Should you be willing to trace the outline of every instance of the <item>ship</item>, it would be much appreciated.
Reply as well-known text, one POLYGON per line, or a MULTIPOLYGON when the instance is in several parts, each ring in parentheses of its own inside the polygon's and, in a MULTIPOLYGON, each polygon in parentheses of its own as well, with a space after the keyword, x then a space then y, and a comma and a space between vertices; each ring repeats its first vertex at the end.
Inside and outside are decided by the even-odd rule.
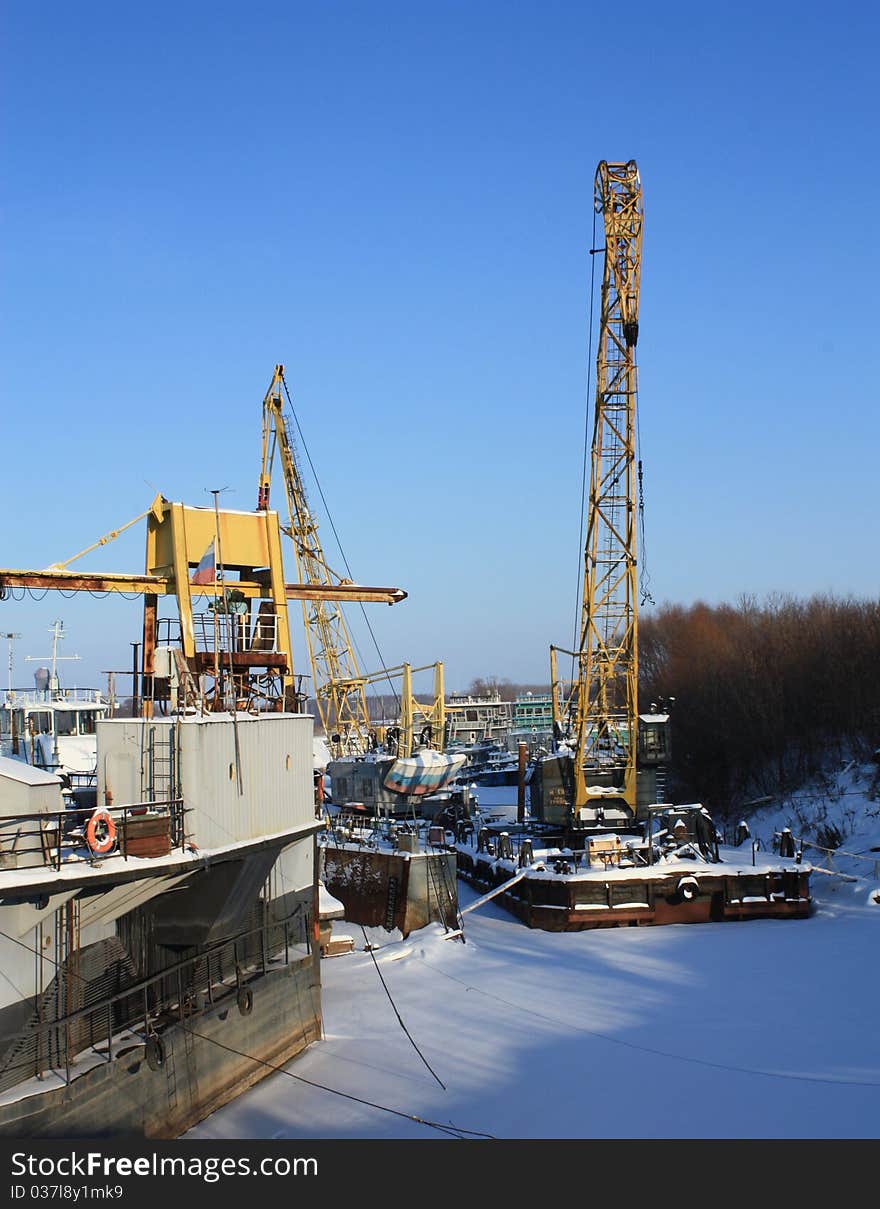
MULTIPOLYGON (((286 601, 319 594, 320 588, 284 582, 278 513, 267 509, 251 513, 186 505, 157 497, 147 515, 147 557, 144 575, 0 570, 0 590, 19 587, 138 592, 144 597, 139 717, 96 720, 97 774, 95 806, 71 806, 58 774, 11 758, 0 759, 0 956, 6 976, 0 988, 0 1135, 14 1137, 175 1137, 321 1037, 320 913, 316 835, 324 825, 316 807, 313 772, 313 722, 295 688, 286 601)), ((388 590, 389 603, 404 594, 388 590)))
POLYGON ((10 648, 10 684, 0 702, 0 755, 18 758, 34 766, 58 773, 69 789, 86 791, 94 786, 97 767, 96 722, 110 713, 110 703, 98 689, 63 687, 58 669, 59 661, 80 657, 59 655, 58 646, 65 636, 63 620, 55 620, 50 628, 52 636, 52 654, 47 660, 49 666, 35 669, 33 689, 13 689, 11 683, 12 656, 10 648))

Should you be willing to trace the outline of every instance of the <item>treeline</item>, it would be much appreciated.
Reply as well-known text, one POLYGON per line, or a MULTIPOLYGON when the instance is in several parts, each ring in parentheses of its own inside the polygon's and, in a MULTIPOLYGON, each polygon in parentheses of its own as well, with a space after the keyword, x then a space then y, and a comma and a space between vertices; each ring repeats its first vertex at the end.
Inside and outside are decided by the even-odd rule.
POLYGON ((673 757, 671 772, 676 793, 705 803, 720 816, 739 810, 749 799, 794 788, 819 770, 830 754, 870 756, 880 743, 880 603, 875 601, 817 596, 804 601, 781 595, 760 603, 745 597, 736 605, 665 606, 639 620, 640 702, 643 712, 653 700, 675 698, 671 706, 673 757))

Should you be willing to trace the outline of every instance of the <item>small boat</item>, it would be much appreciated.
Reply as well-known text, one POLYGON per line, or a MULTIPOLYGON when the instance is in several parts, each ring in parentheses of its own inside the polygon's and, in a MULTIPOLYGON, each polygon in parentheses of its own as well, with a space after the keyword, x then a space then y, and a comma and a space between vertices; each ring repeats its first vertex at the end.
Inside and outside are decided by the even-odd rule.
POLYGON ((110 704, 98 689, 62 688, 57 670, 59 641, 64 637, 62 621, 55 621, 50 631, 54 635, 50 667, 38 667, 34 674, 35 688, 28 690, 7 689, 0 705, 0 755, 17 759, 60 776, 68 783, 94 784, 97 759, 97 722, 109 714, 110 704))
POLYGON ((444 788, 453 780, 466 761, 463 754, 445 754, 429 748, 425 748, 409 758, 399 758, 394 761, 383 782, 385 788, 401 794, 421 796, 435 793, 444 788))
POLYGON ((432 815, 435 801, 455 780, 457 773, 464 767, 465 757, 461 754, 441 753, 431 748, 422 748, 410 756, 393 756, 382 751, 370 752, 362 756, 333 759, 327 765, 324 786, 325 801, 331 800, 335 809, 381 816, 411 816, 416 811, 421 814, 428 808, 432 815))

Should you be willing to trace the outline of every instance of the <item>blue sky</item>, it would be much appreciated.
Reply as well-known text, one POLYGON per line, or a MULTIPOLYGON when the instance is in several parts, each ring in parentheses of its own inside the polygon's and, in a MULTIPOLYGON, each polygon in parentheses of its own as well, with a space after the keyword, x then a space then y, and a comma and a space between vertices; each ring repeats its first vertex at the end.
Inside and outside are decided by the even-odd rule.
MULTIPOLYGON (((0 566, 41 566, 66 557, 146 508, 154 493, 210 505, 209 488, 227 486, 229 507, 254 507, 260 455, 260 405, 276 361, 283 361, 307 442, 356 578, 405 587, 408 601, 370 614, 387 662, 445 660, 450 689, 480 674, 546 680, 549 642, 570 643, 580 560, 578 525, 586 390, 593 174, 600 158, 638 160, 646 207, 639 356, 648 565, 656 601, 731 600, 743 593, 877 595, 875 520, 878 360, 875 327, 877 165, 876 10, 866 5, 466 3, 31 4, 5 4, 2 45, 2 393, 4 482, 0 566)), ((23 633, 17 656, 44 652, 49 621, 64 617, 80 683, 128 665, 141 620, 136 604, 53 597, 0 606, 0 629, 23 633)), ((144 544, 139 527, 82 567, 140 570, 144 544)), ((325 524, 329 561, 340 562, 325 524)))

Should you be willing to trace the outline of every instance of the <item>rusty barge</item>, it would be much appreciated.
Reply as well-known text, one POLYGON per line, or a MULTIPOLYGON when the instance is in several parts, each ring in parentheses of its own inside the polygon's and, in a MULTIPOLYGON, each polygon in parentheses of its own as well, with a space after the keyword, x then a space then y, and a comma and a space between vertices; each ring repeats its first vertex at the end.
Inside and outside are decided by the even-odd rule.
POLYGON ((482 901, 492 898, 531 927, 552 931, 575 931, 608 927, 717 922, 763 918, 805 918, 811 913, 810 868, 797 852, 786 856, 721 846, 706 812, 700 806, 666 807, 650 809, 644 828, 626 832, 597 830, 577 835, 482 828, 476 832, 469 822, 460 822, 449 844, 456 852, 459 876, 484 894, 482 901))
POLYGON ((347 922, 399 931, 404 937, 434 921, 441 923, 447 932, 460 929, 455 852, 447 843, 445 828, 423 822, 402 822, 384 817, 372 817, 342 812, 331 819, 319 842, 321 877, 329 892, 343 904, 347 922))

